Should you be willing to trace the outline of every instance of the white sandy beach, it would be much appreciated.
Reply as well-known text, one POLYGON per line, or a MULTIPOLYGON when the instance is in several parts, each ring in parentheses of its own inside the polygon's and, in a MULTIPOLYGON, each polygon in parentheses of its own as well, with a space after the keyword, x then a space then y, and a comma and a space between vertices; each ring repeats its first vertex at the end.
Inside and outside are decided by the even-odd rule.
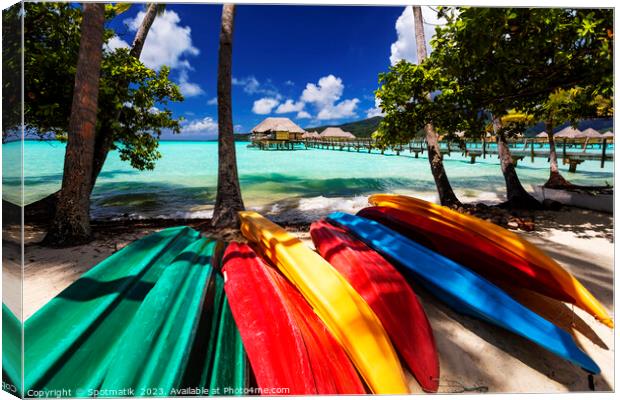
MULTIPOLYGON (((482 392, 549 393, 589 390, 587 373, 522 338, 481 321, 457 314, 419 287, 415 286, 428 315, 434 332, 440 357, 441 378, 440 392, 460 392, 465 391, 482 392)), ((546 211, 536 218, 536 230, 532 232, 517 231, 539 246, 571 272, 598 298, 613 317, 613 215, 571 208, 565 208, 558 212, 546 211)), ((150 228, 137 228, 111 235, 99 235, 91 244, 65 249, 50 249, 35 244, 43 235, 35 230, 27 230, 26 263, 24 274, 24 318, 29 317, 91 267, 120 248, 156 229, 150 228)), ((587 313, 562 304, 550 300, 547 316, 570 332, 584 351, 598 363, 602 370, 601 375, 594 377, 595 390, 614 391, 614 350, 613 331, 595 320, 587 313)), ((9 307, 16 311, 19 306, 19 293, 15 290, 19 285, 19 268, 17 263, 9 262, 2 289, 8 294, 13 294, 13 299, 8 300, 9 307)), ((293 232, 311 246, 308 232, 297 230, 293 232)), ((412 392, 420 392, 414 380, 410 379, 412 392)), ((12 254, 5 254, 5 259, 12 254)))

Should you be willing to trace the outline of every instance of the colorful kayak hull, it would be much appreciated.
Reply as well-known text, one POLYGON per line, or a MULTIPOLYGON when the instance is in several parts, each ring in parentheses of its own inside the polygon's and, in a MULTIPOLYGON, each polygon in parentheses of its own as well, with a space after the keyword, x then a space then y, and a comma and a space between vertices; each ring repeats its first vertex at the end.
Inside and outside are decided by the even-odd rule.
POLYGON ((304 338, 304 342, 307 348, 317 387, 318 394, 331 394, 335 393, 348 394, 365 394, 366 390, 347 354, 300 293, 284 278, 274 270, 269 270, 270 274, 279 277, 275 281, 284 296, 288 309, 292 311, 304 338))
POLYGON ((2 303, 2 367, 3 389, 13 395, 21 397, 22 393, 22 324, 5 303, 2 303))
POLYGON ((503 247, 476 234, 439 218, 418 214, 389 207, 369 207, 359 211, 357 215, 365 218, 374 220, 403 235, 473 270, 499 286, 514 285, 521 286, 558 300, 568 302, 573 301, 573 297, 563 289, 554 277, 549 272, 508 251, 503 247))
POLYGON ((95 266, 26 321, 24 331, 26 353, 25 357, 26 395, 30 397, 44 396, 51 391, 60 390, 72 397, 101 396, 106 397, 200 395, 212 394, 211 387, 231 388, 242 395, 247 383, 248 372, 241 341, 230 318, 221 318, 224 300, 222 276, 217 273, 218 243, 201 237, 200 233, 186 226, 161 230, 132 243, 95 266))
POLYGON ((294 287, 276 271, 265 263, 248 245, 234 242, 227 247, 224 258, 225 289, 233 315, 236 321, 259 387, 266 390, 287 389, 286 395, 336 394, 365 394, 364 387, 346 354, 294 287))
POLYGON ((400 355, 422 388, 428 392, 436 392, 439 384, 439 363, 433 334, 426 314, 415 294, 405 279, 395 268, 376 252, 341 228, 324 221, 318 221, 311 224, 310 233, 318 253, 343 275, 355 290, 363 297, 380 319, 400 355))
POLYGON ((217 242, 202 238, 189 245, 163 272, 153 288, 149 292, 136 314, 131 321, 120 341, 112 361, 116 368, 110 368, 101 386, 102 391, 110 393, 119 393, 124 388, 133 388, 137 394, 164 396, 174 394, 173 389, 178 389, 181 385, 189 357, 188 351, 195 339, 198 327, 199 319, 209 282, 213 277, 214 273, 211 260, 217 242))
POLYGON ((257 383, 260 388, 289 388, 291 395, 317 394, 312 372, 302 336, 293 317, 288 313, 275 285, 270 276, 265 269, 268 268, 249 246, 233 242, 227 247, 223 260, 224 288, 229 300, 229 304, 247 351, 257 383))
POLYGON ((424 216, 431 216, 440 218, 489 240, 542 269, 547 270, 561 286, 566 293, 570 293, 574 304, 591 314, 598 320, 613 329, 613 320, 597 299, 572 275, 537 247, 518 235, 499 226, 472 216, 460 213, 446 207, 411 197, 400 195, 377 194, 369 197, 369 203, 376 206, 392 207, 406 211, 418 213, 424 216))
POLYGON ((239 213, 241 221, 241 230, 245 237, 258 246, 263 254, 294 284, 347 353, 371 390, 378 394, 399 394, 408 392, 403 370, 388 336, 376 315, 363 299, 333 267, 299 240, 277 225, 266 219, 256 212, 245 211, 239 213))
POLYGON ((328 220, 341 226, 353 233, 361 240, 409 273, 413 278, 458 312, 476 317, 504 328, 534 342, 555 354, 568 360, 589 372, 596 374, 601 371, 593 360, 579 349, 569 334, 531 311, 514 300, 499 288, 470 270, 451 260, 424 247, 375 221, 343 213, 333 213, 328 216, 328 220))
POLYGON ((107 258, 89 271, 39 310, 25 322, 24 332, 25 350, 24 360, 25 378, 24 386, 27 397, 29 390, 36 391, 43 388, 50 390, 63 388, 75 393, 79 390, 87 391, 82 396, 88 395, 88 390, 100 387, 111 364, 121 337, 142 304, 145 297, 159 279, 167 266, 186 248, 200 238, 199 232, 186 227, 165 229, 134 242, 107 258))

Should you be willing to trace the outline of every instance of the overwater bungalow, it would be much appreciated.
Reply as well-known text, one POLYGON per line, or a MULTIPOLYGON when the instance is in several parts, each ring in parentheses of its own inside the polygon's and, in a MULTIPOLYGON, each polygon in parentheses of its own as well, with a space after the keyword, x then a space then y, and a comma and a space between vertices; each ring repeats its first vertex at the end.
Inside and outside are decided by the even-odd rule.
POLYGON ((266 150, 270 149, 293 150, 295 146, 302 143, 302 136, 306 133, 304 129, 300 127, 288 118, 284 118, 268 117, 252 129, 252 144, 260 149, 266 150))
POLYGON ((321 136, 318 132, 314 131, 310 131, 312 132, 306 132, 303 134, 302 135, 302 139, 320 139, 321 137, 321 136))
POLYGON ((569 138, 567 139, 573 138, 577 138, 581 133, 581 131, 570 126, 567 126, 567 127, 554 134, 555 139, 556 138, 569 138))
POLYGON ((338 127, 328 127, 322 132, 321 132, 320 136, 321 138, 330 139, 355 139, 356 137, 352 133, 345 131, 338 127))
POLYGON ((594 138, 596 139, 601 138, 601 134, 596 130, 592 128, 588 128, 584 130, 579 134, 574 137, 581 138, 594 138))

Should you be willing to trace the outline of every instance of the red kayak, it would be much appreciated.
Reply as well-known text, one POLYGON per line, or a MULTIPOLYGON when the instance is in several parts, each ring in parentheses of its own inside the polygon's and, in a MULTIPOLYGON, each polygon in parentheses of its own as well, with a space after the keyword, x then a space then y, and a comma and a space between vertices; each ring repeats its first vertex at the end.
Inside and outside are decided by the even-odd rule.
POLYGON ((401 274, 379 254, 352 236, 345 229, 332 225, 325 221, 318 221, 311 224, 310 234, 319 254, 337 269, 370 306, 380 320, 391 339, 395 347, 422 388, 428 392, 436 392, 439 384, 439 363, 433 334, 427 317, 414 292, 401 274))
POLYGON ((232 242, 226 249, 223 260, 223 271, 225 278, 225 291, 258 385, 263 389, 288 388, 287 395, 332 394, 366 394, 365 388, 355 369, 342 348, 331 335, 310 307, 292 285, 276 271, 262 260, 248 245, 232 242))
POLYGON ((379 222, 391 229, 473 270, 499 286, 512 285, 522 287, 561 301, 572 302, 573 298, 569 293, 565 292, 554 277, 546 270, 541 268, 488 239, 454 225, 447 221, 388 207, 369 207, 359 211, 357 215, 379 222))

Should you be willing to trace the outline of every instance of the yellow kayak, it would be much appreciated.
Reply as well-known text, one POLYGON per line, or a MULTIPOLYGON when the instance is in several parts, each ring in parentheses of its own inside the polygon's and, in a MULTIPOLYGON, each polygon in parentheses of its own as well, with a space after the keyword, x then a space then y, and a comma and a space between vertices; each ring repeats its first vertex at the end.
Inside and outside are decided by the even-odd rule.
POLYGON ((365 301, 335 269, 324 259, 282 228, 255 212, 244 211, 239 213, 241 221, 241 231, 247 239, 259 245, 261 252, 276 265, 281 272, 296 286, 326 326, 343 347, 374 394, 401 394, 409 392, 399 359, 383 327, 378 318, 365 301))
POLYGON ((450 223, 461 227, 477 234, 501 246, 516 255, 525 259, 552 274, 564 290, 571 294, 577 306, 588 312, 601 322, 611 328, 614 326, 613 321, 599 301, 571 274, 537 247, 522 237, 497 225, 469 215, 460 213, 449 208, 419 199, 402 195, 376 194, 369 197, 369 203, 376 206, 390 207, 430 217, 440 218, 450 223))

